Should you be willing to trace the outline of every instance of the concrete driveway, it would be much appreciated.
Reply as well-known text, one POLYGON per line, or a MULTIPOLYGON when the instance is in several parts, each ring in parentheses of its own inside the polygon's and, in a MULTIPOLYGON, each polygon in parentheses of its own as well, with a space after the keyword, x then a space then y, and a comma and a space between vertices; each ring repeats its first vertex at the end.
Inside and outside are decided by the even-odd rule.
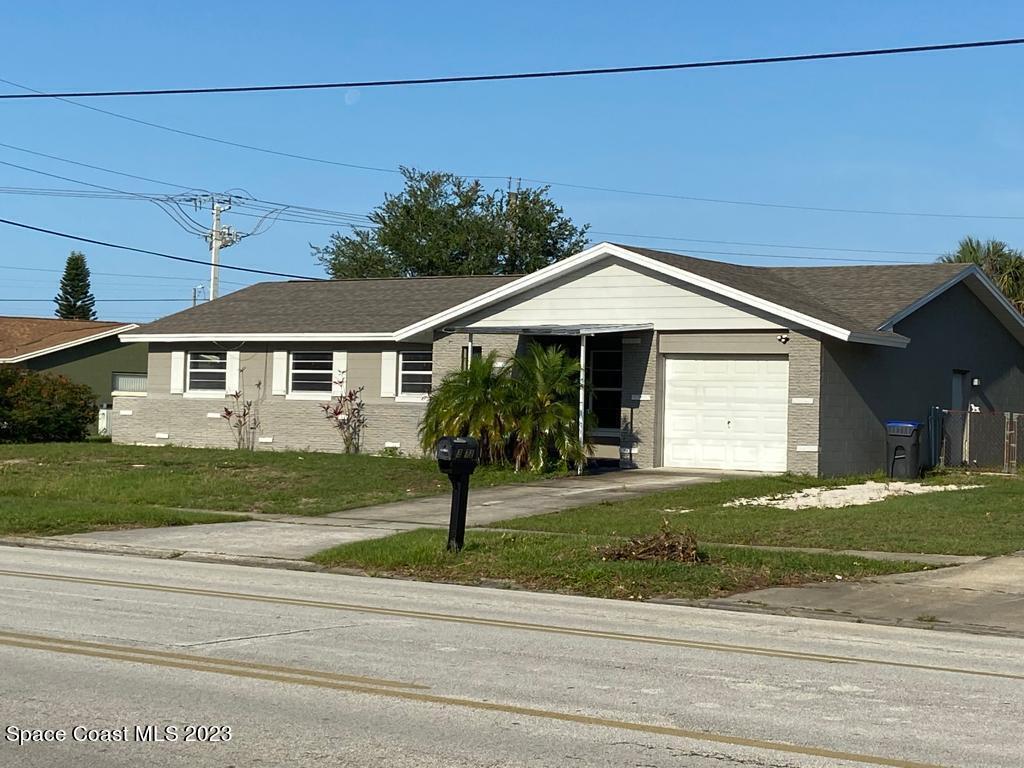
MULTIPOLYGON (((444 495, 356 509, 315 517, 279 515, 254 515, 250 522, 96 532, 46 538, 47 545, 193 559, 262 559, 265 565, 274 560, 293 562, 339 544, 384 537, 397 532, 425 527, 447 527, 450 510, 450 495, 444 495)), ((495 521, 560 510, 604 501, 617 501, 648 493, 719 479, 718 475, 685 473, 665 470, 635 470, 471 490, 467 518, 470 527, 485 525, 495 521)))
POLYGON ((705 606, 808 617, 1019 636, 1024 636, 1024 550, 1011 555, 989 558, 975 563, 931 571, 877 577, 853 583, 834 582, 791 587, 771 588, 704 602, 705 606))

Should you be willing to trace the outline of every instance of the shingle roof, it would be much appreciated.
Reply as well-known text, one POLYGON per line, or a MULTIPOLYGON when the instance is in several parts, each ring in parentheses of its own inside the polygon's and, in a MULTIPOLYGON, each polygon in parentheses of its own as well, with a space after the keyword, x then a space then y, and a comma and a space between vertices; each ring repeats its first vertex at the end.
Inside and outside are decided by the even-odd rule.
POLYGON ((705 260, 662 251, 623 245, 628 250, 693 273, 840 327, 860 332, 874 332, 893 316, 965 271, 972 269, 972 264, 936 263, 914 265, 878 265, 823 267, 753 267, 705 260))
POLYGON ((78 343, 93 336, 107 332, 113 333, 120 328, 133 328, 131 324, 112 322, 69 320, 50 318, 0 316, 0 362, 21 358, 27 355, 37 355, 53 348, 78 343))
MULTIPOLYGON (((516 280, 520 276, 467 276, 261 283, 138 328, 137 334, 219 334, 392 333, 516 280)), ((618 247, 684 270, 837 327, 861 334, 874 334, 890 318, 971 267, 965 264, 877 265, 838 267, 756 267, 706 260, 668 252, 623 245, 618 247)), ((891 338, 894 334, 886 332, 880 335, 891 338)))
POLYGON ((512 281, 519 276, 461 276, 457 277, 438 277, 272 282, 260 283, 142 326, 136 333, 155 334, 360 333, 390 333, 512 281))

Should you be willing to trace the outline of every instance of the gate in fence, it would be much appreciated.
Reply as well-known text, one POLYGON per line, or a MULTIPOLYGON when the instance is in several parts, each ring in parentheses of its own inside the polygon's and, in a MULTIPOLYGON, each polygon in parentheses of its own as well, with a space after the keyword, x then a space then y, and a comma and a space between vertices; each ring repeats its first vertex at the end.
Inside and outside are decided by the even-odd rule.
POLYGON ((1007 473, 1016 473, 1019 467, 1018 458, 1019 441, 1024 440, 1024 414, 1015 413, 943 410, 936 409, 936 414, 941 414, 941 424, 939 452, 939 464, 944 467, 985 469, 1007 473))

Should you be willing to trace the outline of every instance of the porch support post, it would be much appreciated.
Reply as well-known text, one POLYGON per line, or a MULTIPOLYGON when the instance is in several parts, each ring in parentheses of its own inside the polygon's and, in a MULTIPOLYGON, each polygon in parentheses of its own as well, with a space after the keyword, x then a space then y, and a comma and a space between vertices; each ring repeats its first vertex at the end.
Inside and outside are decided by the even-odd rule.
MULTIPOLYGON (((586 373, 586 335, 581 334, 580 339, 580 361, 579 384, 578 417, 578 434, 581 446, 583 445, 585 437, 585 395, 586 373)), ((578 475, 583 475, 584 462, 580 462, 578 466, 578 475)))

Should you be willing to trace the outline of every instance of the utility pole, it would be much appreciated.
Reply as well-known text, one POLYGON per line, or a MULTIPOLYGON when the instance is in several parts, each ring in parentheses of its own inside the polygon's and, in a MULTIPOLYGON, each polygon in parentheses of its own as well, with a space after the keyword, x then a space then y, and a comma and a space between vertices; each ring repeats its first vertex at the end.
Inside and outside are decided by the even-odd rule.
POLYGON ((209 203, 212 207, 212 227, 204 236, 210 246, 211 269, 210 277, 209 300, 215 300, 219 293, 219 253, 221 248, 226 248, 237 243, 244 235, 239 233, 229 226, 221 226, 221 214, 231 209, 232 199, 230 195, 209 195, 205 194, 191 198, 197 210, 209 203))

